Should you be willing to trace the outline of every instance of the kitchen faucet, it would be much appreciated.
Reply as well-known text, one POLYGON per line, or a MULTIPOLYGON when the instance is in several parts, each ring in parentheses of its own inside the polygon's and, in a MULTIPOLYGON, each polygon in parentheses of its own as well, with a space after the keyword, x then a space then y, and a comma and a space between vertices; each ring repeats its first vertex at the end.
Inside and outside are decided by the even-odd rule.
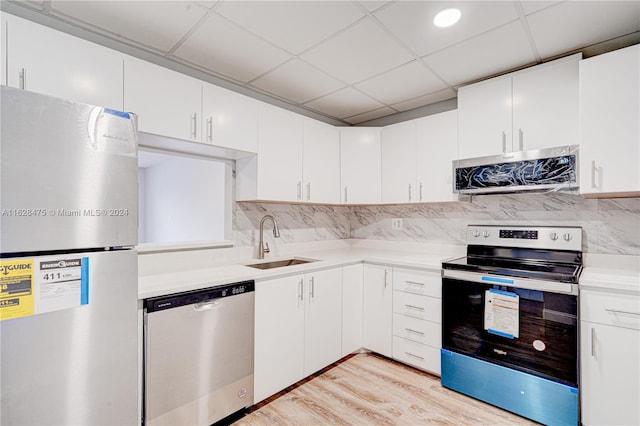
POLYGON ((261 220, 260 225, 258 255, 258 259, 264 259, 264 254, 270 252, 270 247, 269 249, 268 243, 264 242, 263 234, 264 228, 264 222, 268 219, 272 220, 273 226, 273 234, 275 238, 280 237, 279 229, 276 221, 273 216, 269 215, 265 215, 261 220))

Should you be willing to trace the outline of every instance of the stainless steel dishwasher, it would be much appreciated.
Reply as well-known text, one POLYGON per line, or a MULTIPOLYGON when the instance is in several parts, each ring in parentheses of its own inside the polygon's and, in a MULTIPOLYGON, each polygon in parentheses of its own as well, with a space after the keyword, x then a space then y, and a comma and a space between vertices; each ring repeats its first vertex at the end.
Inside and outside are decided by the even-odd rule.
POLYGON ((254 344, 254 306, 255 284, 253 280, 190 292, 147 299, 145 303, 144 323, 145 343, 144 391, 145 395, 144 419, 145 425, 209 425, 253 404, 254 344))

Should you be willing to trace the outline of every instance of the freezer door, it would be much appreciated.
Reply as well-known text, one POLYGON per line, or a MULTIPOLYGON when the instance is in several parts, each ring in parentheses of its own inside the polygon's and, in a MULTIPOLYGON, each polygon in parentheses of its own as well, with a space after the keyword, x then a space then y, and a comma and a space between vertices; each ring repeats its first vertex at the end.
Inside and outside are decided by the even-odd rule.
POLYGON ((59 257, 89 257, 89 303, 79 307, 14 319, 0 321, 0 425, 139 425, 137 406, 138 365, 137 328, 137 256, 134 250, 65 255, 59 257))
POLYGON ((66 101, 8 87, 1 86, 0 143, 1 231, 0 252, 10 253, 122 246, 134 246, 137 242, 137 140, 135 116, 94 106, 66 101))

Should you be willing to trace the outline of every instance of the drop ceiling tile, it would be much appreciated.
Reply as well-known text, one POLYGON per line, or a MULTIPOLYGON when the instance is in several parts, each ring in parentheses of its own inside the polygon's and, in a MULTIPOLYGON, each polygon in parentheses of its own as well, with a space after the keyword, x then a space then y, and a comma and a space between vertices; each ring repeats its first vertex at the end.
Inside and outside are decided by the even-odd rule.
POLYGON ((439 1, 399 1, 374 13, 376 17, 420 57, 455 44, 519 18, 512 1, 469 1, 461 2, 439 1), (458 24, 448 28, 438 28, 433 23, 434 16, 440 11, 454 5, 462 11, 462 17, 458 24))
POLYGON ((311 47, 363 17, 365 13, 352 2, 338 1, 226 1, 215 11, 237 23, 247 30, 256 34, 292 53, 298 54, 311 47))
POLYGON ((346 118, 343 120, 351 124, 357 124, 383 117, 396 113, 395 110, 387 106, 378 109, 362 114, 346 118))
POLYGON ((425 62, 437 73, 453 86, 469 82, 533 63, 535 59, 519 20, 509 24, 430 55, 424 57, 425 62))
POLYGON ((396 67, 413 59, 413 57, 390 36, 369 19, 365 19, 343 32, 305 53, 301 57, 312 64, 341 80, 353 84, 396 67))
POLYGON ((535 12, 546 8, 555 4, 559 3, 559 1, 552 1, 534 0, 529 1, 522 1, 520 2, 525 13, 526 14, 530 14, 535 12))
POLYGON ((242 29, 235 24, 216 14, 212 14, 208 19, 193 32, 190 36, 174 53, 176 57, 238 81, 247 82, 270 70, 289 59, 290 55, 242 29))
POLYGON ((417 108, 427 105, 455 98, 457 96, 455 90, 447 88, 443 90, 417 97, 416 98, 401 102, 391 105, 393 108, 399 111, 406 111, 417 108))
POLYGON ((370 96, 387 104, 396 103, 445 88, 447 86, 437 77, 419 60, 414 61, 355 85, 360 90, 370 96))
POLYGON ((52 0, 51 5, 52 9, 51 13, 55 15, 60 13, 114 34, 119 37, 134 41, 139 44, 166 52, 170 50, 208 11, 205 7, 190 1, 179 2, 171 1, 62 1, 52 0))
POLYGON ((640 2, 636 1, 567 1, 527 16, 527 20, 532 33, 534 42, 543 58, 549 57, 637 31, 640 31, 640 2))
POLYGON ((301 60, 294 58, 252 82, 250 84, 264 91, 278 96, 294 103, 302 103, 322 96, 335 91, 344 86, 345 84, 337 80, 318 70, 301 60))
POLYGON ((305 104, 305 106, 333 117, 341 118, 350 117, 377 109, 384 105, 350 87, 343 89, 305 104))

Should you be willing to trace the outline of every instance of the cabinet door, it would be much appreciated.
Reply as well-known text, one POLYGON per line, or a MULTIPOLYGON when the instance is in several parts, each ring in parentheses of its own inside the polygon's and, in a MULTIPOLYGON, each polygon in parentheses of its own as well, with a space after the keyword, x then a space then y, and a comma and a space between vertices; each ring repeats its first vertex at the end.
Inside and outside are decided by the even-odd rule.
POLYGON ((640 156, 640 45, 630 47, 584 60, 580 64, 580 109, 581 113, 580 178, 580 191, 583 195, 600 196, 622 194, 637 196, 640 190, 640 167, 638 167, 640 156))
POLYGON ((261 103, 259 107, 259 130, 257 189, 258 199, 276 201, 302 201, 302 164, 303 120, 301 116, 282 109, 261 103))
POLYGON ((418 188, 417 195, 418 202, 436 202, 457 201, 458 197, 453 191, 453 170, 452 165, 453 161, 458 159, 458 112, 454 110, 430 116, 417 120, 417 184, 418 188))
POLYGON ((293 276, 260 282, 256 283, 255 300, 255 356, 254 361, 255 367, 254 386, 255 402, 259 402, 303 378, 304 347, 304 323, 303 276, 293 276))
POLYGON ((0 84, 7 85, 7 74, 6 76, 7 68, 7 37, 8 32, 7 23, 7 14, 3 12, 0 16, 0 84))
POLYGON ((342 303, 342 357, 359 350, 363 345, 362 341, 363 319, 363 264, 350 265, 343 268, 342 303))
POLYGON ((255 153, 257 152, 258 136, 258 102, 250 98, 217 86, 207 84, 203 84, 202 105, 202 128, 201 133, 203 142, 219 146, 255 153))
POLYGON ((512 81, 510 77, 502 77, 460 88, 458 92, 458 105, 459 155, 460 159, 470 158, 501 154, 512 150, 512 81))
POLYGON ((383 127, 381 131, 381 194, 383 203, 406 203, 418 201, 416 183, 416 125, 414 121, 383 127))
POLYGON ((513 150, 518 151, 547 148, 566 145, 574 145, 579 143, 579 126, 578 122, 579 112, 578 66, 580 54, 572 57, 536 67, 530 71, 518 73, 513 76, 513 150))
POLYGON ((305 275, 305 328, 304 345, 305 349, 304 366, 304 376, 309 375, 327 366, 341 357, 342 299, 342 272, 341 268, 320 271, 305 275))
POLYGON ((138 116, 138 127, 140 131, 173 138, 194 141, 200 141, 201 99, 201 83, 197 80, 151 63, 128 57, 125 59, 124 88, 124 107, 126 111, 135 112, 138 116))
POLYGON ((363 346, 372 351, 388 357, 392 357, 392 268, 375 265, 364 265, 364 272, 363 295, 363 346))
POLYGON ((640 331, 636 330, 581 321, 581 420, 584 425, 640 425, 640 380, 640 331))
POLYGON ((340 195, 342 203, 351 204, 375 204, 381 202, 381 165, 380 128, 340 128, 341 188, 340 195))
POLYGON ((7 20, 7 85, 60 98, 121 110, 123 109, 123 55, 109 49, 43 26, 9 15, 4 14, 7 20))
POLYGON ((309 202, 339 204, 340 176, 340 145, 339 132, 337 128, 305 117, 304 122, 303 169, 303 187, 304 201, 309 202))

